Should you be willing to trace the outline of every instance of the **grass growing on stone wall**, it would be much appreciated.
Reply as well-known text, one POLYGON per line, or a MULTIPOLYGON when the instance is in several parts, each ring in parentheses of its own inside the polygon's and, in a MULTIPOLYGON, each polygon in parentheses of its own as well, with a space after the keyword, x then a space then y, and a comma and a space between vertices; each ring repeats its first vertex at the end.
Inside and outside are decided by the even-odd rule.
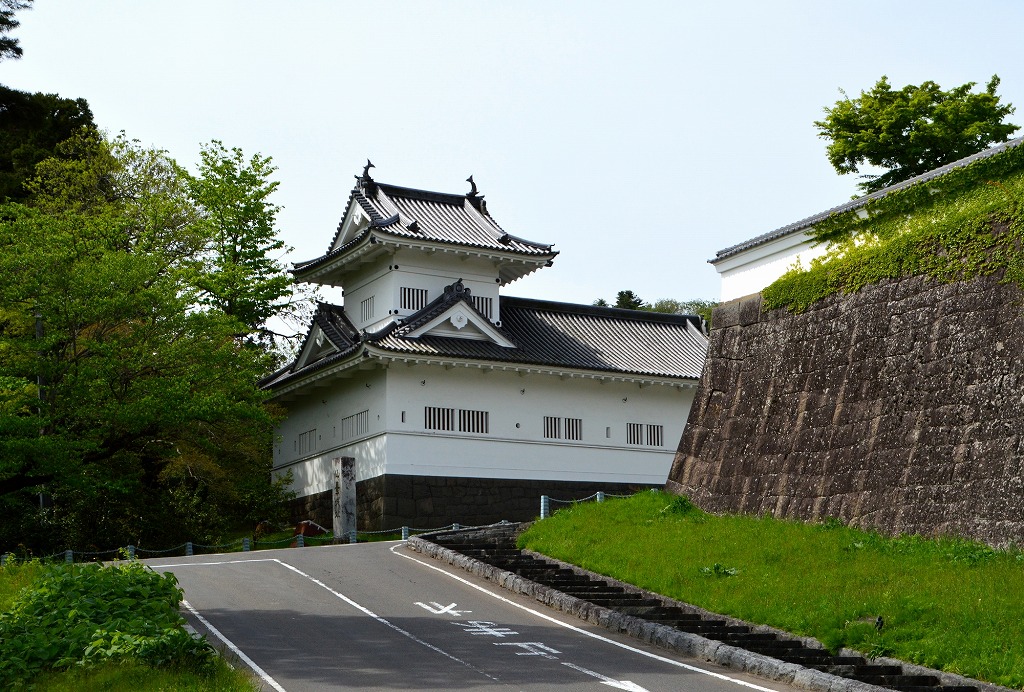
POLYGON ((924 275, 946 283, 1002 272, 1004 280, 1024 284, 1024 144, 940 177, 891 194, 867 204, 862 210, 838 213, 815 225, 813 233, 817 241, 830 243, 829 252, 806 267, 795 267, 762 291, 763 309, 784 308, 800 313, 818 300, 835 293, 851 293, 881 280, 924 275))
POLYGON ((703 513, 684 498, 660 493, 642 493, 629 499, 575 505, 533 525, 520 539, 519 545, 715 612, 817 638, 833 651, 846 646, 872 656, 887 656, 1012 687, 1024 687, 1024 555, 1021 551, 997 551, 983 545, 955 539, 928 540, 918 537, 889 538, 845 527, 835 521, 813 524, 744 516, 716 516, 703 513), (880 632, 873 625, 879 615, 885 620, 880 632))

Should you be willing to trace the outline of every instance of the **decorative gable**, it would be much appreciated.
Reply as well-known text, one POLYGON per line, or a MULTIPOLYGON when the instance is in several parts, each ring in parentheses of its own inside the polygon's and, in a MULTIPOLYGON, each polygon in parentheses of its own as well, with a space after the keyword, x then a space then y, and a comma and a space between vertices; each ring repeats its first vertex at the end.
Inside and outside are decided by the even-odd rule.
POLYGON ((406 336, 410 338, 419 338, 425 336, 435 336, 489 341, 503 347, 514 348, 515 344, 508 339, 466 301, 460 301, 418 328, 409 332, 406 336))
POLYGON ((403 330, 405 338, 420 338, 426 336, 433 336, 488 341, 505 348, 515 348, 516 344, 510 340, 474 306, 470 289, 460 280, 444 288, 444 294, 420 311, 409 318, 403 330))

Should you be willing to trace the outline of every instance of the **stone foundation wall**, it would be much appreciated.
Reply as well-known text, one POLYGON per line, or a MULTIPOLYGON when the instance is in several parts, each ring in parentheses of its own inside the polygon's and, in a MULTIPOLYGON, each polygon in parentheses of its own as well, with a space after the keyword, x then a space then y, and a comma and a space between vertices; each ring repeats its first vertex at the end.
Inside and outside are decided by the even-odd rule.
POLYGON ((831 517, 888 533, 956 534, 998 545, 1024 541, 1024 295, 1018 287, 988 278, 943 285, 920 277, 882 283, 850 296, 832 296, 797 316, 781 310, 762 313, 759 295, 716 308, 708 360, 666 488, 689 495, 703 509, 815 520, 831 517))
MULTIPOLYGON (((503 520, 526 521, 534 519, 539 515, 541 494, 560 500, 582 499, 598 492, 626 495, 654 487, 650 485, 503 479, 386 475, 357 483, 357 525, 359 531, 398 529, 405 526, 421 529, 436 528, 456 523, 468 526, 489 524, 503 520)), ((329 529, 333 526, 331 491, 294 500, 291 506, 291 515, 293 522, 309 519, 329 529)), ((560 506, 552 502, 552 512, 560 506)))

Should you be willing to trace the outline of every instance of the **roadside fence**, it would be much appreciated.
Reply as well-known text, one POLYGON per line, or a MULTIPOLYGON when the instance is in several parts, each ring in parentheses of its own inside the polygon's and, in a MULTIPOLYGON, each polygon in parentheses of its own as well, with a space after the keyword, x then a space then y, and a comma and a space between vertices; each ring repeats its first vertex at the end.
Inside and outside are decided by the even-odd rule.
MULTIPOLYGON (((132 545, 100 551, 77 551, 69 549, 39 558, 45 562, 63 562, 69 564, 76 562, 96 562, 123 559, 147 558, 169 556, 193 556, 199 554, 208 554, 251 551, 294 546, 300 548, 340 543, 332 532, 317 536, 306 536, 302 533, 277 539, 246 537, 231 542, 218 544, 203 544, 189 541, 179 545, 163 549, 150 549, 132 545)), ((415 534, 466 528, 482 528, 455 523, 444 526, 431 528, 415 528, 407 526, 377 531, 351 531, 345 537, 350 544, 365 541, 379 540, 381 536, 393 535, 405 540, 415 534)), ((585 498, 563 500, 544 495, 540 495, 540 519, 551 517, 551 504, 574 505, 593 500, 600 503, 607 498, 625 498, 631 496, 612 494, 599 491, 585 498)), ((12 553, 0 554, 0 567, 18 558, 12 553)))
MULTIPOLYGON (((548 495, 541 495, 540 502, 540 519, 544 519, 551 516, 551 503, 559 504, 574 505, 593 500, 599 503, 604 502, 606 498, 627 498, 633 495, 612 494, 599 491, 591 495, 583 498, 564 500, 549 497, 548 495)), ((657 488, 652 488, 651 492, 657 492, 657 488)))

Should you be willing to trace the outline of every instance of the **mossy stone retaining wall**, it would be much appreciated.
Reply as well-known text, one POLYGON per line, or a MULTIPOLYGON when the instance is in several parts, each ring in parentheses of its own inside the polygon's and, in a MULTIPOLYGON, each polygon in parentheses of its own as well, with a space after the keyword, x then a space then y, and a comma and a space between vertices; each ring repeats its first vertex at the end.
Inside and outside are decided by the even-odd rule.
POLYGON ((797 315, 781 309, 763 313, 759 296, 734 301, 715 309, 709 356, 667 484, 669 490, 687 495, 703 509, 816 520, 834 517, 850 524, 887 533, 955 534, 998 545, 1024 541, 1024 292, 991 276, 947 285, 922 277, 883 281, 851 295, 832 295, 797 315))

